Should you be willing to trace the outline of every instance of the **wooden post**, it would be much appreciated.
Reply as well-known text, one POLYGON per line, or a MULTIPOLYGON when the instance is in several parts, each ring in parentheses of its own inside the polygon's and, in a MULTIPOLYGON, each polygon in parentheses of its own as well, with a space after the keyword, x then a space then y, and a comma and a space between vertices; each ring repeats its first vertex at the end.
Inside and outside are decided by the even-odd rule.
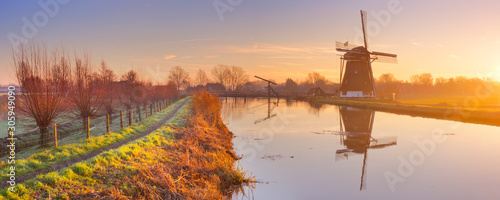
POLYGON ((110 116, 108 113, 106 116, 106 134, 109 135, 110 133, 110 116))
POLYGON ((55 121, 54 123, 54 133, 55 141, 54 139, 55 144, 54 142, 56 149, 58 147, 58 143, 57 132, 57 125, 55 121))
POLYGON ((130 109, 129 114, 129 126, 131 126, 133 122, 133 109, 130 109))
POLYGON ((149 116, 148 105, 145 105, 145 110, 146 118, 150 117, 149 116))
POLYGON ((124 127, 123 122, 123 111, 120 111, 120 123, 122 129, 124 127))
POLYGON ((87 132, 87 139, 91 138, 90 137, 90 117, 87 117, 87 124, 86 128, 87 132))

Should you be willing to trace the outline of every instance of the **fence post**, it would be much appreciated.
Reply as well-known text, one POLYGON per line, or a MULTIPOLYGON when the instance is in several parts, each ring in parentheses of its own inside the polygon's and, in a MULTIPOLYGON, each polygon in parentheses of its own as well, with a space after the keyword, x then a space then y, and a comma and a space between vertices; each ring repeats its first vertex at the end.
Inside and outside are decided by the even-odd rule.
POLYGON ((124 127, 123 122, 123 111, 120 111, 120 120, 121 128, 123 128, 124 127))
POLYGON ((86 128, 87 132, 87 139, 91 138, 90 137, 90 117, 87 117, 87 124, 86 128))
POLYGON ((129 114, 129 127, 132 125, 133 121, 133 109, 130 109, 129 114))
POLYGON ((106 116, 106 132, 109 136, 110 130, 110 116, 108 113, 106 116))
POLYGON ((58 146, 57 130, 57 125, 55 121, 54 124, 54 132, 55 142, 54 140, 55 144, 56 149, 58 146))

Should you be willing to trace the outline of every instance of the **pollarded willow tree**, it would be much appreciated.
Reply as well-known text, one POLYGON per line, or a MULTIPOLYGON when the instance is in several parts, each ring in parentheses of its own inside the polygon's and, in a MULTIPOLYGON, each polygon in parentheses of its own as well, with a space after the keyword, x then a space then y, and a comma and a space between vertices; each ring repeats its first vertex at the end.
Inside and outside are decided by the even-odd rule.
POLYGON ((40 138, 39 140, 41 148, 47 146, 50 136, 48 129, 55 119, 67 109, 68 103, 65 98, 68 94, 71 77, 71 70, 69 58, 63 49, 59 50, 55 49, 50 52, 45 45, 35 43, 31 43, 27 45, 22 45, 14 51, 13 56, 15 70, 17 81, 21 88, 21 93, 19 96, 21 106, 18 107, 21 111, 34 119, 40 131, 40 138))
POLYGON ((70 100, 75 107, 78 114, 81 118, 83 122, 83 127, 86 127, 88 118, 95 116, 102 106, 104 102, 105 97, 105 93, 102 82, 98 74, 93 72, 90 55, 88 53, 84 53, 82 58, 75 57, 75 66, 72 84, 71 83, 72 87, 70 91, 70 100))
POLYGON ((138 73, 133 70, 131 70, 121 76, 120 83, 121 93, 120 98, 120 102, 125 106, 127 110, 130 110, 133 106, 136 99, 135 91, 137 86, 139 85, 139 80, 138 73))
POLYGON ((104 97, 103 100, 103 104, 104 108, 109 115, 111 116, 115 109, 115 104, 116 100, 118 97, 120 89, 115 83, 116 77, 115 73, 110 69, 109 68, 104 60, 101 63, 100 76, 100 80, 102 85, 102 89, 104 97))

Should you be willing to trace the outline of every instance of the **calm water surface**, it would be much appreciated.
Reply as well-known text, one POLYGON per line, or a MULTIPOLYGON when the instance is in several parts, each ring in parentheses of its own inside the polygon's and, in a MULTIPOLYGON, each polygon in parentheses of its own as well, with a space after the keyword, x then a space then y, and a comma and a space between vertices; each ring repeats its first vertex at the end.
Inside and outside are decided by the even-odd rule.
POLYGON ((239 163, 240 167, 254 175, 259 182, 253 188, 246 188, 245 193, 234 197, 234 199, 387 199, 500 199, 500 127, 471 124, 401 115, 330 105, 312 105, 306 102, 271 99, 268 104, 268 99, 233 99, 223 99, 223 115, 228 123, 228 127, 235 135, 233 142, 236 153, 243 156, 239 163))

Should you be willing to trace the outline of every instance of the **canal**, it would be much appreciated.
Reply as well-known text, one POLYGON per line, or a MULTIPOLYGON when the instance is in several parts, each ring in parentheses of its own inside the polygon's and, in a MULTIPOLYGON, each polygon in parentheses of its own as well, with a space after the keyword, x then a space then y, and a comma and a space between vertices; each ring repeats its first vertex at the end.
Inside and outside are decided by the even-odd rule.
POLYGON ((500 127, 464 123, 394 114, 332 105, 316 105, 305 102, 281 99, 253 98, 227 98, 221 98, 223 115, 228 127, 235 135, 233 145, 236 153, 242 157, 238 164, 243 170, 248 170, 247 174, 255 176, 257 183, 244 189, 245 193, 236 194, 233 199, 401 199, 500 199, 500 127))

